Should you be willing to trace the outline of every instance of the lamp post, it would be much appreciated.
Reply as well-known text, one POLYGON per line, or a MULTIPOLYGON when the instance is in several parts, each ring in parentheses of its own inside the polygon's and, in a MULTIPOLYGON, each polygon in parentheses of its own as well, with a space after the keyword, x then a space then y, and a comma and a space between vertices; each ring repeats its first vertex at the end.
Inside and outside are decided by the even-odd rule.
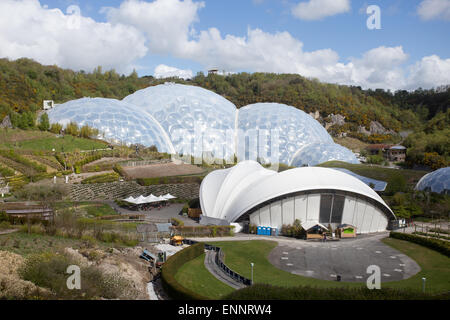
POLYGON ((253 284, 253 271, 254 263, 253 262, 249 263, 251 264, 251 284, 253 284))

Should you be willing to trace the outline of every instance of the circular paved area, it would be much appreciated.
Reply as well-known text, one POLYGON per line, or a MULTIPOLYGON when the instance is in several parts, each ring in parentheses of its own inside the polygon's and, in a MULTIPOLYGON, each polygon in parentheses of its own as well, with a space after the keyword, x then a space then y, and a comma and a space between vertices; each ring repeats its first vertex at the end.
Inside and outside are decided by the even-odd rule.
POLYGON ((326 280, 336 280, 338 274, 341 276, 341 281, 356 282, 365 282, 370 275, 367 272, 367 267, 371 265, 376 265, 380 267, 382 282, 402 280, 411 277, 420 271, 420 268, 414 260, 379 241, 387 235, 385 234, 379 234, 375 235, 362 235, 355 239, 344 239, 340 241, 319 242, 301 241, 301 240, 286 242, 284 241, 271 251, 268 258, 273 265, 281 269, 296 274, 326 280))

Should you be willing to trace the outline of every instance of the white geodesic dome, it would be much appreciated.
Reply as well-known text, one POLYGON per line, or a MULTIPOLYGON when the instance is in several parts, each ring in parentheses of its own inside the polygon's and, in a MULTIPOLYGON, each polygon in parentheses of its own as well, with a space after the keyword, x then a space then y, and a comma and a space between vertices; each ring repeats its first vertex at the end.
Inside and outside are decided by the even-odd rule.
POLYGON ((65 125, 71 122, 76 122, 79 126, 88 125, 99 130, 102 134, 99 138, 131 144, 140 144, 150 146, 155 145, 159 151, 173 153, 174 149, 169 138, 163 129, 155 119, 145 111, 125 102, 119 101, 115 99, 95 98, 81 98, 83 99, 73 100, 57 106, 57 107, 47 111, 48 116, 51 123, 58 123, 65 125))
POLYGON ((225 98, 211 91, 199 87, 170 83, 146 88, 126 97, 123 101, 137 106, 149 113, 158 121, 170 137, 176 152, 184 154, 188 153, 198 157, 205 153, 210 153, 217 158, 232 158, 234 154, 234 134, 236 106, 225 98), (195 138, 202 135, 202 142, 195 138))
POLYGON ((238 159, 247 160, 253 160, 260 159, 272 163, 277 160, 281 163, 297 166, 307 165, 314 165, 331 160, 339 160, 354 163, 360 163, 349 149, 336 144, 323 126, 308 114, 294 107, 276 103, 256 103, 239 109, 237 122, 238 134, 238 142, 237 153, 238 159), (265 133, 270 137, 278 136, 278 139, 264 139, 265 133), (257 145, 257 148, 246 148, 250 145, 257 145))
POLYGON ((140 90, 119 101, 114 99, 94 98, 85 98, 67 102, 47 111, 51 122, 58 122, 64 125, 72 121, 82 125, 87 124, 100 130, 106 139, 131 144, 139 143, 148 146, 155 145, 159 151, 174 154, 190 155, 196 157, 209 157, 230 160, 236 155, 239 161, 246 160, 257 160, 267 163, 282 163, 295 166, 314 165, 331 160, 339 160, 354 163, 359 162, 351 151, 334 143, 331 137, 320 123, 304 112, 294 107, 276 103, 259 103, 246 106, 238 110, 234 104, 214 92, 195 86, 167 83, 140 90))
POLYGON ((444 194, 450 194, 450 166, 445 168, 441 168, 432 172, 427 174, 420 179, 416 186, 416 190, 427 191, 444 194))

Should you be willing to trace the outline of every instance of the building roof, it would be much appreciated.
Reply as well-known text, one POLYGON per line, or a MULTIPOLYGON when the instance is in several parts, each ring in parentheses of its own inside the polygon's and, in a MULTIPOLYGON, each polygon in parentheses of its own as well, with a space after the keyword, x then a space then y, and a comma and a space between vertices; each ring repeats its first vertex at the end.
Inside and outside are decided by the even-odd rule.
POLYGON ((214 171, 205 177, 200 188, 200 201, 202 209, 204 215, 233 222, 253 208, 269 200, 285 195, 303 191, 322 190, 338 190, 362 195, 375 201, 388 212, 394 215, 392 211, 378 194, 366 184, 351 175, 333 169, 317 167, 304 167, 287 170, 279 173, 264 168, 258 163, 254 161, 242 161, 232 168, 214 171))
POLYGON ((397 150, 406 150, 407 148, 403 146, 399 145, 394 146, 390 147, 390 149, 397 150))

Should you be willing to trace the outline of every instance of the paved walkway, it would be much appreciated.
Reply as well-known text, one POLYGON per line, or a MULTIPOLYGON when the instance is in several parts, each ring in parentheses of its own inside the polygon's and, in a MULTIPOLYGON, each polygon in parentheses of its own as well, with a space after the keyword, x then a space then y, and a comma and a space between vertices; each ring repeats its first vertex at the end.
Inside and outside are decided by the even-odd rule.
POLYGON ((155 209, 148 211, 135 211, 126 209, 119 206, 113 201, 102 201, 109 205, 117 212, 121 214, 145 214, 145 220, 149 222, 160 223, 164 223, 168 222, 171 218, 175 218, 183 221, 186 226, 198 226, 198 223, 191 219, 183 216, 179 214, 185 204, 173 203, 168 206, 164 207, 159 210, 155 209))
POLYGON ((219 268, 215 262, 215 259, 217 254, 215 251, 211 250, 207 250, 205 258, 205 263, 204 261, 205 266, 212 275, 222 282, 231 287, 235 289, 240 289, 246 287, 245 285, 236 281, 230 277, 224 272, 219 268))

